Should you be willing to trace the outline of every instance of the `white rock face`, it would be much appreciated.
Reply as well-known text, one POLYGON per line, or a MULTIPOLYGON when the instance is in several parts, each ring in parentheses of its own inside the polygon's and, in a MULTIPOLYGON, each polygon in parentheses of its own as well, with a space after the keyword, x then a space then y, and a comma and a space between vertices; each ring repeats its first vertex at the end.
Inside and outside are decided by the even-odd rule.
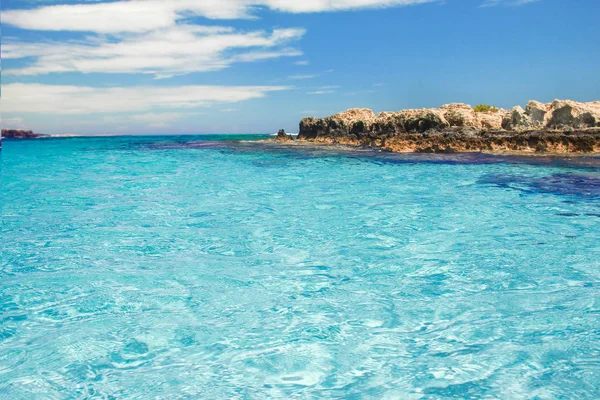
POLYGON ((497 112, 477 113, 477 118, 479 125, 482 130, 493 130, 493 131, 502 129, 502 124, 504 115, 506 114, 506 110, 501 110, 497 112))
POLYGON ((474 131, 494 131, 503 130, 519 132, 538 130, 568 130, 600 127, 600 101, 584 103, 567 100, 557 100, 547 104, 536 101, 529 101, 525 110, 520 105, 508 110, 499 110, 484 112, 475 112, 470 105, 460 103, 446 104, 439 108, 402 110, 397 112, 382 112, 376 115, 369 109, 353 108, 326 118, 306 118, 301 121, 300 130, 300 137, 335 136, 354 135, 359 137, 397 134, 433 131, 441 131, 448 129, 474 131))
POLYGON ((525 130, 529 128, 533 125, 531 120, 524 109, 520 106, 516 106, 503 118, 502 127, 506 130, 525 130))
POLYGON ((559 129, 564 127, 579 128, 588 128, 600 126, 600 102, 581 103, 568 100, 556 100, 550 104, 546 118, 548 119, 547 126, 549 128, 559 129))
POLYGON ((375 119, 375 115, 372 110, 364 108, 353 108, 337 114, 330 117, 333 119, 335 119, 350 123, 361 120, 367 122, 371 122, 375 119))
POLYGON ((451 126, 462 127, 481 128, 481 122, 477 119, 477 114, 471 106, 467 104, 456 103, 440 106, 440 110, 445 118, 451 126))
POLYGON ((540 129, 555 130, 591 128, 600 126, 600 102, 594 102, 584 103, 567 100, 555 100, 554 102, 546 104, 536 101, 529 101, 524 111, 520 106, 513 108, 509 115, 505 116, 503 120, 502 127, 507 130, 524 131, 522 130, 540 129))
POLYGON ((547 116, 549 109, 548 105, 542 103, 537 101, 532 100, 528 102, 525 112, 530 118, 532 123, 537 126, 545 126, 547 122, 546 116, 547 116))

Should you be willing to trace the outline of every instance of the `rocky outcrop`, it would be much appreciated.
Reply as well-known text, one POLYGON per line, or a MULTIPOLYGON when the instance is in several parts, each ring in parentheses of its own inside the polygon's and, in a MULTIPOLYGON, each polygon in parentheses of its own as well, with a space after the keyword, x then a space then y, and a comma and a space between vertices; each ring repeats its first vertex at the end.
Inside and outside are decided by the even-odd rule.
POLYGON ((2 128, 1 133, 2 138, 26 139, 33 138, 38 138, 44 136, 42 135, 33 133, 32 131, 28 130, 3 129, 2 128))
POLYGON ((502 129, 503 113, 499 112, 489 112, 485 113, 477 113, 477 117, 479 128, 485 131, 491 131, 498 130, 502 129))
POLYGON ((281 142, 286 142, 293 141, 293 137, 291 135, 287 135, 284 129, 280 129, 275 139, 276 141, 281 142))
POLYGON ((557 129, 573 128, 600 127, 600 101, 585 103, 580 103, 568 100, 556 100, 550 104, 549 109, 545 116, 547 120, 547 127, 557 129))
POLYGON ((529 117, 532 124, 539 127, 547 126, 547 115, 549 110, 549 106, 540 102, 536 101, 529 101, 527 105, 525 110, 525 114, 529 117))
POLYGON ((508 132, 504 131, 468 133, 462 132, 434 132, 430 133, 401 135, 389 138, 381 143, 381 148, 387 151, 400 152, 446 153, 461 152, 521 153, 548 153, 555 154, 588 153, 600 152, 600 129, 596 130, 567 132, 534 131, 528 132, 508 132))
POLYGON ((454 151, 508 151, 565 153, 576 152, 600 152, 600 117, 600 102, 582 103, 566 100, 557 100, 548 104, 530 100, 525 109, 517 106, 510 110, 494 109, 487 112, 475 112, 471 106, 466 104, 449 104, 436 109, 417 109, 375 114, 370 109, 352 109, 324 118, 305 118, 300 123, 299 140, 329 143, 376 146, 391 151, 447 152, 454 151))
POLYGON ((406 110, 398 112, 397 117, 396 116, 398 130, 411 133, 420 132, 425 132, 431 130, 441 130, 450 127, 450 123, 446 120, 442 111, 437 109, 424 109, 422 110, 406 110))
POLYGON ((584 129, 589 128, 600 127, 600 102, 581 103, 569 100, 555 100, 553 103, 545 104, 535 101, 530 101, 524 110, 518 106, 512 109, 511 114, 504 117, 502 127, 507 130, 521 131, 535 129, 558 130, 584 129))
POLYGON ((471 128, 478 129, 481 124, 478 118, 477 114, 471 106, 466 104, 454 103, 456 104, 450 104, 444 105, 440 108, 445 118, 451 126, 471 128))

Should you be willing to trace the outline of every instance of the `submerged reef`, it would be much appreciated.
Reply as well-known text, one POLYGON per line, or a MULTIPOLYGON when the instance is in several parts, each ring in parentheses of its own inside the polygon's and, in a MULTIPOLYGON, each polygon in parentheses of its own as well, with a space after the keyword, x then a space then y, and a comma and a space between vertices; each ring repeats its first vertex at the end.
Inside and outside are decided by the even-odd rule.
POLYGON ((468 104, 449 104, 433 109, 412 109, 395 112, 383 112, 376 114, 370 109, 352 109, 324 118, 305 118, 301 120, 298 140, 320 143, 371 146, 394 152, 499 152, 564 154, 573 153, 591 153, 600 152, 600 101, 584 103, 567 100, 557 100, 547 104, 531 100, 524 109, 518 105, 510 110, 492 108, 484 112, 477 112, 468 104))

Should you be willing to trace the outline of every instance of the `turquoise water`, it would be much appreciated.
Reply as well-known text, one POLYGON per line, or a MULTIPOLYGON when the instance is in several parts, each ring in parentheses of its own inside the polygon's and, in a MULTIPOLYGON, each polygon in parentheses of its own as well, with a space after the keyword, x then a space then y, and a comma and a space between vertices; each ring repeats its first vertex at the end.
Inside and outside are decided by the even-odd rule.
POLYGON ((2 253, 0 311, 0 399, 311 399, 315 398, 388 399, 495 398, 504 399, 600 399, 600 159, 509 158, 474 155, 397 155, 363 151, 299 148, 231 141, 235 136, 66 139, 5 141, 2 153, 2 253))

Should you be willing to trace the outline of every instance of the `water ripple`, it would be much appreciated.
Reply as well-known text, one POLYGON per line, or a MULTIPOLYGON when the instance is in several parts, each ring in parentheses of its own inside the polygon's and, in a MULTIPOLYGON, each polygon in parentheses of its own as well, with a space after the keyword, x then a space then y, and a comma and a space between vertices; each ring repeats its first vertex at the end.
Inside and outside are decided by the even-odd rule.
POLYGON ((3 189, 0 312, 0 399, 128 398, 187 399, 319 398, 428 399, 451 398, 600 398, 600 226, 600 174, 597 159, 517 158, 480 155, 393 155, 366 149, 301 148, 210 137, 146 138, 7 141, 2 153, 3 189))

